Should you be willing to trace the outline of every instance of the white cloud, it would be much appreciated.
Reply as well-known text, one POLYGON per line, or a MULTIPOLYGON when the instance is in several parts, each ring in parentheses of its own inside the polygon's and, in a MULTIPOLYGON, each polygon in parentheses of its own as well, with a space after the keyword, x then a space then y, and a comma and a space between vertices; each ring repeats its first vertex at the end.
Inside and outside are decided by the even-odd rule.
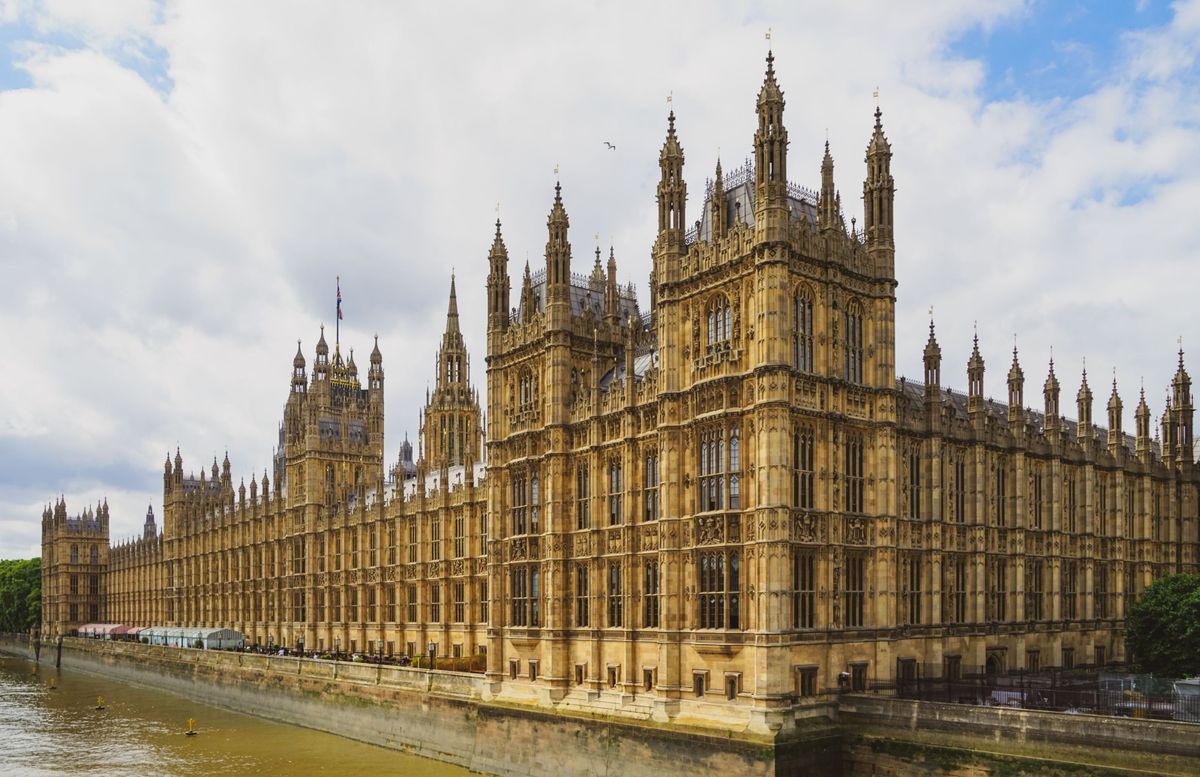
POLYGON ((787 102, 791 178, 813 187, 827 130, 848 212, 855 215, 876 85, 881 91, 898 185, 898 369, 917 376, 928 304, 935 304, 947 383, 961 387, 974 319, 989 363, 988 389, 1001 396, 1013 331, 1018 331, 1033 404, 1052 342, 1068 398, 1086 351, 1098 397, 1113 362, 1131 415, 1138 375, 1145 375, 1157 413, 1177 334, 1189 332, 1197 227, 1190 214, 1198 193, 1197 106, 1189 96, 1196 4, 1180 5, 1172 25, 1127 38, 1128 60, 1093 93, 1078 99, 985 101, 985 64, 952 56, 948 43, 964 31, 1028 18, 1023 2, 844 4, 834 13, 768 2, 747 13, 717 2, 680 5, 459 5, 228 3, 182 0, 161 10, 146 4, 4 3, 0 15, 82 40, 77 50, 29 43, 21 55, 33 87, 0 92, 0 270, 16 292, 0 311, 8 358, 0 383, 0 445, 14 465, 0 483, 0 557, 30 552, 29 538, 11 527, 36 522, 45 501, 64 491, 73 510, 108 493, 116 538, 138 532, 148 501, 157 505, 162 456, 180 443, 188 467, 197 468, 229 449, 236 474, 250 476, 268 463, 297 336, 310 356, 320 321, 332 322, 334 274, 342 275, 346 343, 365 349, 378 331, 388 374, 388 457, 415 423, 444 319, 450 268, 454 266, 476 385, 483 387, 484 276, 496 201, 500 201, 515 287, 524 258, 540 265, 556 163, 571 218, 576 270, 589 266, 596 232, 615 244, 622 279, 637 280, 643 297, 654 226, 653 195, 669 90, 673 93, 695 213, 719 149, 728 170, 749 153, 768 25, 787 102), (168 86, 143 74, 139 53, 164 51, 168 86))

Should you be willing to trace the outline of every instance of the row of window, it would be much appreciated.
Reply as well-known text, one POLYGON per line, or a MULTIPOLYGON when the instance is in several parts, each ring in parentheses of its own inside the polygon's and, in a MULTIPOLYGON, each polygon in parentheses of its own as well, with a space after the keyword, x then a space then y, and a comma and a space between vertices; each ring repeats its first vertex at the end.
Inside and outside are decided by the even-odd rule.
MULTIPOLYGON (((1127 537, 1133 537, 1137 487, 1126 489, 1124 525, 1119 524, 1116 506, 1109 498, 1112 489, 1108 477, 1099 474, 1097 486, 1094 534, 1111 535, 1120 531, 1127 537)), ((915 447, 905 454, 906 466, 902 471, 903 515, 916 520, 925 517, 922 507, 922 495, 927 485, 922 475, 922 456, 919 448, 915 447)), ((1008 467, 1003 464, 994 468, 989 486, 993 507, 990 517, 993 525, 1004 527, 1015 522, 1015 490, 1010 484, 1008 467)), ((967 513, 968 475, 964 454, 951 456, 949 478, 946 487, 948 492, 947 519, 957 523, 965 522, 967 513)), ((1062 530, 1071 533, 1077 532, 1085 522, 1080 508, 1080 489, 1078 477, 1073 473, 1064 474, 1062 489, 1062 530)), ((1029 509, 1029 528, 1039 530, 1044 527, 1044 518, 1049 492, 1043 472, 1035 471, 1030 478, 1029 509)), ((1152 488, 1152 515, 1160 517, 1162 504, 1160 489, 1152 488)), ((1152 540, 1165 539, 1163 521, 1155 519, 1151 526, 1152 540)))
MULTIPOLYGON (((817 563, 817 551, 797 550, 792 556, 792 626, 796 629, 816 628, 817 563)), ((969 559, 959 556, 949 556, 943 561, 942 622, 951 624, 968 622, 968 594, 974 590, 969 559)), ((898 572, 899 624, 918 625, 923 623, 922 604, 924 561, 920 554, 907 554, 901 558, 898 572)), ((842 575, 846 627, 865 626, 864 615, 866 559, 864 554, 850 554, 845 557, 842 575)), ((992 559, 986 566, 985 596, 986 620, 1003 622, 1010 618, 1008 588, 1009 567, 1006 559, 992 559)), ((1046 585, 1044 561, 1031 559, 1025 563, 1025 620, 1038 621, 1046 619, 1046 585)), ((1061 620, 1073 620, 1082 617, 1079 562, 1066 559, 1060 567, 1060 584, 1061 620)), ((1098 564, 1094 569, 1093 591, 1094 617, 1103 619, 1115 616, 1116 593, 1111 586, 1111 572, 1107 565, 1098 564)), ((1126 572, 1124 596, 1128 605, 1136 595, 1136 571, 1131 569, 1126 572)))

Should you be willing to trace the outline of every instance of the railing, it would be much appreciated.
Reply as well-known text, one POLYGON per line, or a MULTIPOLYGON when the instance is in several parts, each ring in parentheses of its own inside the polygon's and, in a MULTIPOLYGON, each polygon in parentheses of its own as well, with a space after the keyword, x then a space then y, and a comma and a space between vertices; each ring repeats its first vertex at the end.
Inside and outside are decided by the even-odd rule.
POLYGON ((1171 693, 1169 681, 1156 681, 1148 676, 1114 672, 1109 673, 1090 667, 1073 670, 1050 668, 1035 671, 1016 670, 1004 673, 988 673, 984 667, 957 667, 949 677, 945 666, 920 664, 906 668, 898 668, 895 692, 898 698, 1023 709, 1142 718, 1200 723, 1200 697, 1171 693))

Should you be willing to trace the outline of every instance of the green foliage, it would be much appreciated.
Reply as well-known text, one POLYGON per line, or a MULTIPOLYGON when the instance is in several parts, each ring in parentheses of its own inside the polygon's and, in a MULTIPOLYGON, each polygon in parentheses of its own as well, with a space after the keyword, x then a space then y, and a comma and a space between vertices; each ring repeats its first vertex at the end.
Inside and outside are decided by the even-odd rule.
POLYGON ((1170 575, 1160 578, 1147 587, 1131 608, 1126 622, 1126 645, 1142 669, 1156 675, 1175 678, 1200 676, 1200 573, 1170 575))
POLYGON ((0 632, 28 632, 40 622, 41 597, 40 558, 23 560, 0 560, 0 632))

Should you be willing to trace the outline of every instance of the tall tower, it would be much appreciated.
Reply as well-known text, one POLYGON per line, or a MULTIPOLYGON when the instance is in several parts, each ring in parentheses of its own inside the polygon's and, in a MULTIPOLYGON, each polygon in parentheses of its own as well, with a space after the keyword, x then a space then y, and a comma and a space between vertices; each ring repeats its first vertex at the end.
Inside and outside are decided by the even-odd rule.
POLYGON ((362 387, 352 350, 348 360, 344 360, 337 344, 331 358, 322 327, 311 382, 304 388, 304 356, 298 352, 293 365, 292 387, 285 405, 281 429, 275 489, 287 494, 287 507, 312 511, 343 502, 352 495, 381 482, 383 477, 384 381, 382 358, 377 341, 371 355, 366 387, 362 387))
POLYGON ((84 624, 102 622, 105 616, 104 602, 106 593, 105 576, 108 564, 109 542, 109 509, 106 501, 86 509, 77 516, 69 517, 65 500, 61 498, 51 507, 47 506, 42 515, 42 616, 41 631, 44 637, 69 634, 84 624))
POLYGON ((424 409, 422 430, 424 455, 419 467, 426 471, 457 466, 469 466, 480 460, 479 440, 480 408, 477 396, 469 383, 469 359, 460 329, 455 282, 452 275, 449 297, 446 327, 437 356, 436 379, 435 388, 424 409))

